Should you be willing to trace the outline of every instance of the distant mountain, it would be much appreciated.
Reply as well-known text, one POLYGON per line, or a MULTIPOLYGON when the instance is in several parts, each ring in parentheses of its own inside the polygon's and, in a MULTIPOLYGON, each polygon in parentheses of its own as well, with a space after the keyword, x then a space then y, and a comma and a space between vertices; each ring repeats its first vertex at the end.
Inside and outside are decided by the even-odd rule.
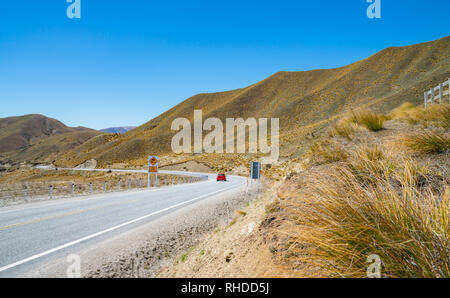
POLYGON ((81 127, 69 127, 57 120, 37 114, 21 116, 16 117, 0 118, 0 161, 13 163, 25 161, 30 162, 46 162, 51 157, 55 157, 58 153, 70 150, 86 141, 94 136, 101 134, 101 133, 92 129, 81 127))
POLYGON ((110 128, 102 129, 99 131, 106 133, 113 133, 122 134, 134 129, 135 128, 137 128, 134 126, 129 126, 125 127, 114 127, 110 128))

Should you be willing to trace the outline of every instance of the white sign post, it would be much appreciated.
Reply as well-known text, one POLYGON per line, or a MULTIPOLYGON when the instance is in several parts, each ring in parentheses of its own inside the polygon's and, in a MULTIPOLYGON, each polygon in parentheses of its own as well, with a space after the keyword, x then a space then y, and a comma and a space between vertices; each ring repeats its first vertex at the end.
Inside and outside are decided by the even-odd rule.
POLYGON ((151 187, 150 182, 150 176, 151 174, 155 174, 155 179, 156 177, 155 184, 156 185, 158 185, 158 179, 159 161, 159 157, 155 156, 149 156, 148 159, 148 187, 151 187))

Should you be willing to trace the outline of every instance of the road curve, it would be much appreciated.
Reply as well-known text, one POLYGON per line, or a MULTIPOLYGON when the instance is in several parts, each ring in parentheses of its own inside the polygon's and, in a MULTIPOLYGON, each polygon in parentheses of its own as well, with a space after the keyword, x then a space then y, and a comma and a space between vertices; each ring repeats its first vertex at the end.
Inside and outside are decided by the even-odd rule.
POLYGON ((228 176, 228 182, 215 182, 215 176, 209 174, 168 171, 164 174, 171 174, 197 176, 208 176, 208 180, 191 184, 187 184, 136 191, 129 191, 91 196, 86 198, 72 199, 26 205, 7 210, 0 210, 0 277, 14 277, 48 262, 79 246, 85 247, 118 234, 125 232, 194 203, 222 193, 240 188, 244 189, 246 184, 246 178, 235 176, 228 176))

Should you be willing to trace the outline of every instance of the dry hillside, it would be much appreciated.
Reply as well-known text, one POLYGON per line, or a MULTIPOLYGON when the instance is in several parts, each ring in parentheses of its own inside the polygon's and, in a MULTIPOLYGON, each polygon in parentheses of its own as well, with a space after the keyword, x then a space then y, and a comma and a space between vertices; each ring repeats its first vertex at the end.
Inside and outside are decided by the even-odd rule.
POLYGON ((200 94, 188 99, 151 121, 125 134, 118 136, 97 136, 58 160, 58 163, 67 163, 67 157, 71 157, 70 164, 74 165, 92 158, 97 159, 100 165, 125 161, 137 164, 144 164, 147 154, 163 154, 169 152, 171 139, 175 132, 169 129, 174 118, 185 117, 192 120, 194 109, 203 109, 203 118, 212 117, 224 118, 273 117, 280 118, 281 152, 285 157, 299 156, 306 147, 303 143, 305 137, 322 132, 343 113, 355 107, 370 107, 381 112, 387 112, 406 100, 415 104, 422 103, 424 90, 436 85, 450 77, 450 36, 436 41, 405 47, 395 47, 386 49, 366 59, 341 68, 300 72, 281 72, 251 86, 233 91, 209 94, 200 94))
MULTIPOLYGON (((196 95, 179 104, 156 118, 125 134, 101 134, 91 131, 70 129, 55 120, 43 118, 35 115, 0 120, 0 161, 14 163, 25 161, 34 162, 54 162, 58 166, 75 166, 91 159, 96 159, 100 167, 126 163, 132 166, 143 166, 146 162, 146 156, 153 154, 163 155, 171 153, 170 144, 175 131, 169 129, 174 118, 184 117, 192 120, 194 109, 202 109, 204 119, 211 117, 225 118, 274 117, 280 118, 280 143, 282 156, 289 159, 299 157, 304 153, 313 137, 322 134, 341 116, 350 109, 368 107, 380 112, 386 112, 406 101, 417 104, 422 102, 424 91, 450 77, 450 36, 435 41, 404 47, 395 47, 386 49, 366 59, 341 68, 298 72, 280 72, 258 83, 244 88, 226 92, 196 95), (71 131, 72 135, 65 135, 66 130, 71 131)), ((226 156, 206 157, 212 160, 211 167, 219 161, 226 163, 235 157, 226 156)), ((197 156, 185 156, 184 161, 200 158, 197 156)), ((248 155, 243 158, 246 164, 253 157, 248 155)), ((176 162, 182 162, 175 157, 176 162)))
POLYGON ((376 255, 381 259, 380 277, 448 278, 450 274, 450 157, 450 105, 435 105, 427 110, 406 103, 389 114, 382 115, 366 111, 348 115, 326 136, 315 138, 307 153, 296 161, 271 167, 272 176, 283 178, 272 182, 268 190, 257 200, 242 210, 237 211, 234 220, 212 233, 206 234, 203 239, 175 259, 173 264, 162 270, 158 277, 253 277, 367 277, 371 257, 376 255))
POLYGON ((3 163, 34 162, 52 162, 59 153, 73 149, 93 137, 101 133, 91 129, 80 127, 72 128, 65 125, 57 120, 36 114, 17 117, 0 118, 0 159, 3 163))

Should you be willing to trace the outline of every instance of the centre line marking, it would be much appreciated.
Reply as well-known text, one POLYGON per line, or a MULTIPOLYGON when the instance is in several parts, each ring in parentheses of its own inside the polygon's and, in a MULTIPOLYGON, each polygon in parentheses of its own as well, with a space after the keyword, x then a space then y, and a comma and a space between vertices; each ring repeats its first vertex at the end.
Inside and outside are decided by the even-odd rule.
POLYGON ((137 200, 131 200, 133 201, 120 202, 118 203, 106 204, 95 207, 64 213, 54 215, 42 218, 40 218, 32 220, 26 222, 22 222, 2 227, 0 227, 0 231, 6 230, 18 227, 27 225, 41 222, 49 220, 63 217, 73 215, 75 215, 87 212, 104 208, 117 205, 122 205, 137 202, 137 200))
POLYGON ((202 199, 206 197, 211 196, 224 191, 244 185, 244 183, 240 184, 223 189, 207 194, 163 209, 146 215, 124 223, 90 235, 71 242, 65 244, 43 252, 13 263, 0 268, 0 272, 2 272, 34 260, 58 251, 82 242, 86 241, 104 234, 134 223, 155 215, 159 214, 164 212, 178 207, 189 203, 195 201, 202 199))

